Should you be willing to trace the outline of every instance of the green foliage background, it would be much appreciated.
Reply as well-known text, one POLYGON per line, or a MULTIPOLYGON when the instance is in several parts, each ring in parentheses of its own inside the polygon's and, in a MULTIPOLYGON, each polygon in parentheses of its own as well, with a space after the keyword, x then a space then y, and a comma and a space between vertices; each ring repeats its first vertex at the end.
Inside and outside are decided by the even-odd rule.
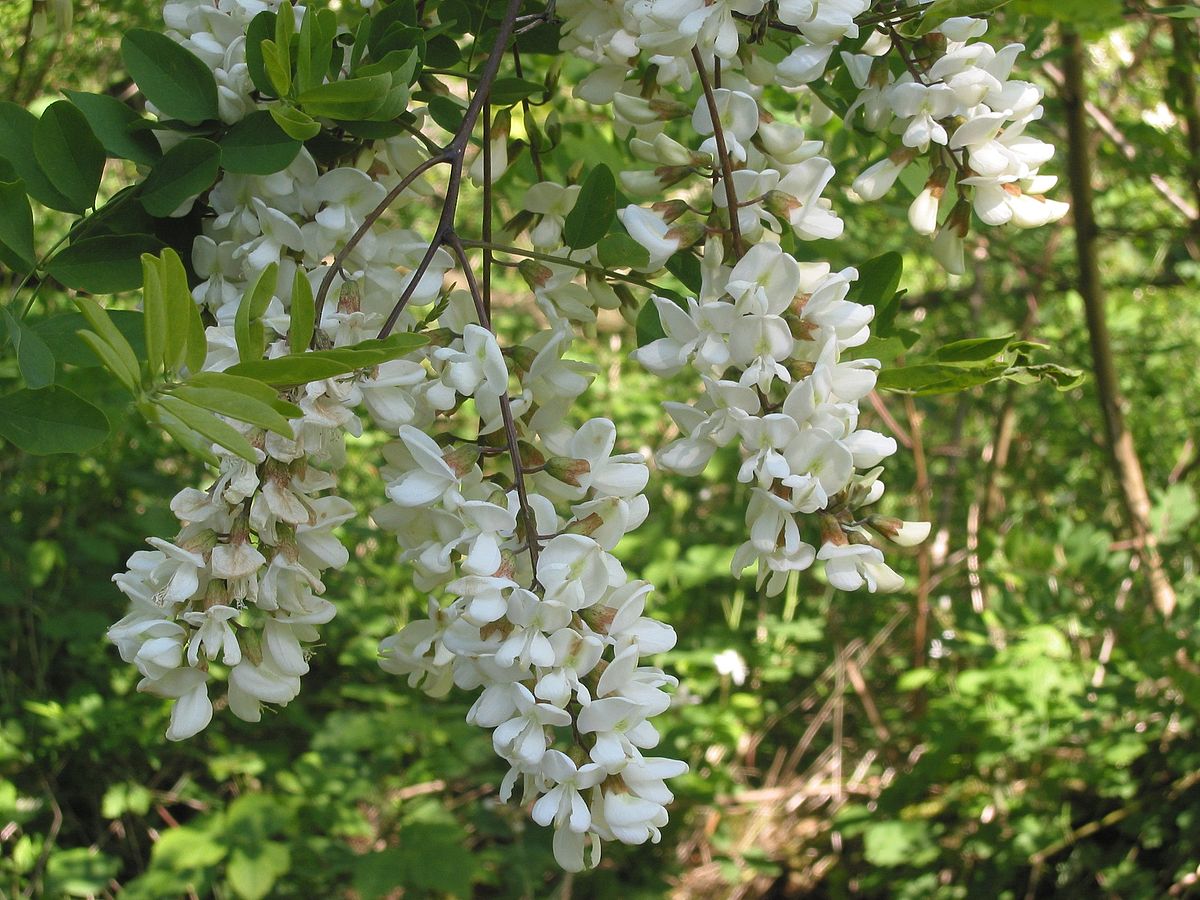
MULTIPOLYGON (((1136 152, 1130 160, 1109 134, 1098 137, 1098 207, 1114 344, 1131 426, 1156 500, 1153 519, 1181 605, 1168 627, 1154 615, 1125 539, 1092 382, 1060 394, 1047 385, 1003 385, 910 402, 886 395, 886 412, 927 456, 936 541, 924 569, 914 554, 898 565, 930 602, 928 641, 914 643, 915 596, 838 595, 810 576, 772 602, 727 575, 743 526, 734 452, 718 457, 702 479, 653 478, 650 521, 621 548, 630 571, 659 585, 656 612, 677 627, 681 645, 662 662, 682 678, 681 701, 665 718, 663 750, 692 764, 662 845, 611 849, 599 871, 570 879, 555 868, 546 832, 494 796, 502 772, 483 733, 465 724, 466 695, 434 703, 377 668, 376 642, 423 608, 387 543, 364 518, 344 526, 353 562, 328 585, 339 606, 298 700, 254 727, 220 714, 203 734, 179 746, 165 742, 166 704, 135 692, 136 675, 102 639, 125 605, 109 579, 147 535, 171 532, 170 495, 203 473, 132 417, 88 459, 0 454, 0 896, 261 897, 845 897, 1196 896, 1200 858, 1200 664, 1197 653, 1197 358, 1200 354, 1199 232, 1149 181, 1156 174, 1187 197, 1189 157, 1181 135, 1178 78, 1196 79, 1194 60, 1180 59, 1162 19, 1119 4, 1017 0, 995 25, 1029 44, 1031 75, 1049 86, 1045 127, 1066 147, 1052 76, 1059 50, 1054 14, 1086 29, 1094 67, 1093 99, 1136 152), (744 685, 718 674, 712 659, 727 648, 741 652, 751 671, 744 685)), ((902 192, 890 205, 842 206, 850 234, 831 253, 897 250, 907 257, 901 325, 922 324, 924 345, 1016 331, 1050 344, 1062 363, 1087 368, 1089 355, 1068 228, 986 236, 970 277, 950 285, 896 223, 909 200, 902 192)), ((124 83, 114 51, 122 29, 155 24, 146 3, 80 4, 72 33, 28 31, 30 2, 0 6, 0 81, 16 102, 45 106, 59 87, 120 92, 124 83)), ((579 417, 603 413, 650 442, 661 432, 658 383, 619 363, 633 342, 632 329, 613 326, 594 343, 602 372, 579 417)), ((341 490, 365 510, 379 501, 378 448, 369 438, 354 445, 341 490)), ((890 466, 888 510, 911 518, 923 502, 913 453, 903 449, 890 466)), ((870 158, 873 144, 831 126, 847 155, 870 158)), ((565 135, 596 158, 595 126, 577 122, 565 135)), ((520 307, 511 305, 500 328, 528 329, 520 307)), ((66 296, 45 292, 45 310, 65 309, 66 296)), ((62 225, 51 216, 38 224, 43 237, 62 225)), ((507 179, 529 180, 525 158, 507 179)))

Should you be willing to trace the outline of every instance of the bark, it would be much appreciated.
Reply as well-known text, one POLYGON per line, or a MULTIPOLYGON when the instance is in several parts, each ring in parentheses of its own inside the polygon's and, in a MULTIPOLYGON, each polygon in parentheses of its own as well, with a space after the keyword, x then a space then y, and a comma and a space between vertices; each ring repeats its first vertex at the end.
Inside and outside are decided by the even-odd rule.
POLYGON ((1128 527, 1148 577, 1153 603, 1164 618, 1170 616, 1176 604, 1175 592, 1163 566, 1150 520, 1151 505, 1140 460, 1124 414, 1126 403, 1121 395, 1106 317, 1104 290, 1100 275, 1092 182, 1093 172, 1085 108, 1084 47, 1077 33, 1065 29, 1063 36, 1064 56, 1062 97, 1067 119, 1068 141, 1068 172, 1071 191, 1078 265, 1078 289, 1084 304, 1091 349, 1093 374, 1106 432, 1107 441, 1128 527))

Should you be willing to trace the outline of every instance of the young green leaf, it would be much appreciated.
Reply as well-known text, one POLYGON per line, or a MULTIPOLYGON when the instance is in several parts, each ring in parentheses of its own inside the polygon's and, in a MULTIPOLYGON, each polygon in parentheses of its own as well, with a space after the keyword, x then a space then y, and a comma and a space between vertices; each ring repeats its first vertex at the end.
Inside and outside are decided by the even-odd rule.
POLYGON ((268 113, 286 134, 295 139, 301 141, 308 140, 321 132, 321 126, 313 118, 295 107, 279 105, 269 107, 268 113))
POLYGON ((144 253, 141 258, 143 277, 143 320, 148 372, 152 379, 157 377, 166 367, 166 354, 168 327, 168 312, 163 290, 158 258, 144 253))
POLYGON ((81 330, 78 334, 79 338, 90 347, 103 366, 107 369, 132 393, 136 394, 137 390, 138 379, 129 368, 125 359, 109 344, 93 331, 81 330))
POLYGON ((128 30, 122 39, 121 54, 127 70, 147 99, 165 114, 189 124, 196 124, 218 118, 218 92, 214 76, 208 65, 165 34, 141 28, 128 30))
POLYGON ((172 395, 199 407, 273 432, 289 439, 295 437, 287 419, 267 404, 238 392, 211 387, 183 384, 169 390, 172 395))
POLYGON ((263 40, 261 44, 261 52, 266 72, 276 95, 282 98, 290 94, 292 86, 291 62, 289 53, 286 45, 282 46, 273 40, 263 40))
POLYGON ((33 151, 38 163, 57 190, 71 202, 75 212, 81 213, 94 204, 106 158, 104 148, 93 133, 84 114, 68 100, 60 100, 47 107, 35 126, 33 137, 33 151))
POLYGON ((60 453, 81 453, 91 449, 107 438, 110 430, 109 422, 101 410, 64 387, 55 385, 36 390, 20 390, 0 397, 0 435, 25 452, 37 455, 60 453))
POLYGON ((226 370, 231 374, 252 378, 270 384, 282 386, 295 385, 335 377, 378 365, 389 360, 398 358, 427 343, 423 336, 403 332, 381 340, 369 340, 353 346, 240 363, 226 370))
POLYGON ((206 462, 215 467, 221 462, 211 448, 211 442, 206 440, 160 406, 148 400, 137 403, 137 407, 146 420, 159 426, 189 454, 206 462))
MULTIPOLYGON (((200 322, 199 310, 188 289, 186 272, 181 259, 173 249, 167 248, 162 253, 157 265, 162 288, 166 322, 166 339, 164 345, 164 366, 167 371, 177 373, 184 364, 190 353, 190 345, 194 329, 198 327, 203 338, 203 329, 200 322)), ((207 353, 207 343, 205 339, 203 353, 207 353)))
POLYGON ((106 310, 95 301, 88 298, 76 297, 74 303, 86 319, 98 338, 111 348, 119 363, 118 367, 109 367, 118 377, 127 376, 126 385, 133 389, 140 380, 141 366, 133 348, 109 316, 106 310))
POLYGON ((265 331, 261 318, 274 294, 278 273, 278 263, 272 263, 262 271, 252 286, 245 292, 239 305, 235 320, 235 338, 239 354, 239 359, 243 362, 261 359, 265 348, 265 331))
POLYGON ((189 428, 245 460, 251 463, 257 463, 257 456, 253 447, 238 430, 206 410, 178 397, 166 394, 161 394, 154 398, 154 402, 189 428))
POLYGON ((282 398, 276 389, 260 381, 223 372, 200 371, 189 376, 185 384, 200 388, 212 388, 225 391, 235 392, 254 399, 268 406, 283 416, 289 418, 298 418, 304 414, 300 407, 282 398))

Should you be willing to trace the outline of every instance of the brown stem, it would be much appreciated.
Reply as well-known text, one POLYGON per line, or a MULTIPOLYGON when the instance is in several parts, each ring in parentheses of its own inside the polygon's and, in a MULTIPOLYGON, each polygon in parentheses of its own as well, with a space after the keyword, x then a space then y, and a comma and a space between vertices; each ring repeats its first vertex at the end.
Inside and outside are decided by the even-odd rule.
POLYGON ((731 232, 735 253, 740 256, 744 250, 738 214, 739 206, 732 175, 733 171, 716 102, 715 95, 698 48, 693 47, 692 54, 712 122, 727 203, 731 232))
POLYGON ((323 308, 332 282, 345 260, 374 224, 419 175, 439 164, 448 163, 451 167, 440 217, 426 252, 412 274, 410 282, 389 314, 379 334, 381 339, 390 333, 436 254, 452 230, 461 186, 465 153, 476 123, 489 96, 514 27, 522 0, 509 0, 497 30, 495 42, 479 75, 477 84, 458 130, 443 150, 415 168, 371 211, 337 255, 322 281, 316 297, 316 320, 319 329, 323 308))
POLYGON ((1091 348, 1093 373, 1116 478, 1126 513, 1127 525, 1135 540, 1149 579, 1152 599, 1163 618, 1170 616, 1176 604, 1176 596, 1157 549, 1157 539, 1150 525, 1151 505, 1140 460, 1124 418, 1125 401, 1120 391, 1107 323, 1097 248, 1097 232, 1093 205, 1092 170, 1085 107, 1084 48, 1077 33, 1065 29, 1062 37, 1065 54, 1063 69, 1062 99, 1067 116, 1068 146, 1067 166, 1071 190, 1078 262, 1079 292, 1084 304, 1091 348))

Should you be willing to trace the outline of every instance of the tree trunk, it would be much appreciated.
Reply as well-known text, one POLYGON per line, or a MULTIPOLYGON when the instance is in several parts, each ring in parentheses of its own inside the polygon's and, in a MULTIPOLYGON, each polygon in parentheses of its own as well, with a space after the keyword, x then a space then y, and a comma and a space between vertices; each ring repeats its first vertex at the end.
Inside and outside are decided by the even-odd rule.
POLYGON ((1084 304, 1091 348, 1092 368, 1114 469, 1126 514, 1127 523, 1148 576, 1153 603, 1164 618, 1170 616, 1176 604, 1175 592, 1164 569, 1150 521, 1151 506, 1139 457, 1124 418, 1125 401, 1121 394, 1113 357, 1105 310, 1105 301, 1097 254, 1097 229, 1093 207, 1092 166, 1088 128, 1085 114, 1084 51, 1079 35, 1064 29, 1063 44, 1066 52, 1062 96, 1067 118, 1068 142, 1068 164, 1078 262, 1078 289, 1084 304))

